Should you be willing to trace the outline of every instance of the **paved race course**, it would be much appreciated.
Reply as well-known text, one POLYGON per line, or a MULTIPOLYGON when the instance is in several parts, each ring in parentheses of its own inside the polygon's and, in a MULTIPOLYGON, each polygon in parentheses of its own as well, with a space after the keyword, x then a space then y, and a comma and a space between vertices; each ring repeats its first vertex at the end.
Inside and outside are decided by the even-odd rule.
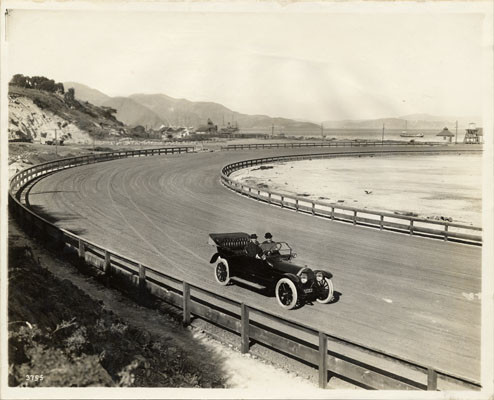
POLYGON ((234 193, 220 184, 219 173, 222 166, 239 160, 276 155, 314 152, 318 150, 287 149, 250 152, 220 152, 134 158, 88 165, 62 171, 42 179, 33 186, 29 194, 30 206, 46 215, 59 226, 80 234, 87 239, 189 282, 261 308, 302 321, 312 326, 324 328, 327 332, 425 364, 473 379, 480 380, 480 300, 467 294, 481 292, 481 249, 477 247, 375 230, 321 219, 262 204, 234 193), (209 260, 215 249, 207 244, 208 232, 272 232, 275 239, 289 242, 298 254, 297 263, 332 271, 335 290, 341 293, 337 303, 308 305, 293 311, 284 311, 278 306, 274 297, 267 297, 235 285, 222 288, 215 283, 209 260))

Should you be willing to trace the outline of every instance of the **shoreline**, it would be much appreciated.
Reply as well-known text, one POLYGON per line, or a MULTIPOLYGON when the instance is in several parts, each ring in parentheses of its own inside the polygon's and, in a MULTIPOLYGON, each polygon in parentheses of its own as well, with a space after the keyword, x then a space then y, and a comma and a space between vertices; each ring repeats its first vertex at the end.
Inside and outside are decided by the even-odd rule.
POLYGON ((235 180, 267 190, 300 196, 313 200, 321 200, 376 211, 385 211, 416 216, 428 219, 443 220, 481 227, 482 218, 481 167, 481 157, 474 155, 464 154, 462 155, 425 155, 349 158, 322 160, 307 160, 283 163, 265 164, 263 168, 255 167, 243 169, 235 172, 230 176, 235 180))

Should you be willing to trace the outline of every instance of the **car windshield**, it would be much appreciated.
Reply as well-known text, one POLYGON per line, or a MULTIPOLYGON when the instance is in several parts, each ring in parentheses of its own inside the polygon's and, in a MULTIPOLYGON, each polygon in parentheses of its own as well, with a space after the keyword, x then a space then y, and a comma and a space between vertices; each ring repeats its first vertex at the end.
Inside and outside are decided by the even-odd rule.
POLYGON ((274 241, 270 242, 265 242, 260 245, 261 249, 263 250, 263 254, 269 257, 277 257, 282 256, 290 258, 293 254, 290 246, 285 242, 277 242, 274 241))
POLYGON ((277 242, 280 255, 291 255, 292 250, 290 246, 285 242, 277 242))

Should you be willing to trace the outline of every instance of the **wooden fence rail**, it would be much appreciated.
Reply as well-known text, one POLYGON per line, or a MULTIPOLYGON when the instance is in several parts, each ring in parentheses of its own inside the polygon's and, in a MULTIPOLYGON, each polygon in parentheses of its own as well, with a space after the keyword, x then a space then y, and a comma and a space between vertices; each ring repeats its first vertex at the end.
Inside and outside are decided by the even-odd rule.
MULTIPOLYGON (((482 228, 474 226, 450 222, 446 220, 434 220, 393 213, 346 206, 340 204, 308 199, 304 197, 291 195, 259 188, 259 187, 243 184, 229 177, 234 172, 241 169, 259 165, 280 162, 355 156, 368 156, 377 154, 370 152, 345 152, 341 153, 325 153, 268 157, 241 161, 224 166, 221 172, 221 181, 227 187, 243 195, 259 201, 312 215, 349 223, 377 228, 381 230, 388 230, 415 235, 438 238, 448 241, 460 241, 471 244, 482 245, 482 228)), ((418 150, 387 150, 378 152, 378 154, 400 154, 422 153, 418 150)), ((433 151, 439 153, 457 153, 458 150, 438 150, 433 151)), ((482 150, 469 150, 469 152, 479 152, 482 150)))
POLYGON ((344 339, 306 325, 287 317, 281 317, 268 311, 236 301, 174 277, 81 237, 69 231, 60 228, 35 213, 20 201, 20 193, 30 181, 51 172, 89 163, 146 155, 188 152, 190 148, 185 148, 159 149, 118 152, 101 155, 82 156, 45 163, 27 169, 15 175, 10 181, 9 198, 9 207, 12 214, 24 228, 33 229, 33 233, 74 253, 83 261, 98 268, 111 279, 119 274, 126 277, 138 290, 141 296, 154 295, 182 309, 184 324, 190 323, 194 317, 202 318, 239 335, 241 340, 241 352, 249 352, 252 340, 302 360, 319 369, 319 387, 326 388, 329 373, 359 383, 362 387, 381 389, 407 389, 436 390, 452 384, 465 390, 481 390, 480 382, 453 374, 429 365, 424 365, 387 352, 344 339), (371 354, 408 370, 407 374, 397 375, 394 367, 388 370, 367 364, 358 357, 351 357, 332 350, 334 344, 358 351, 363 355, 371 354), (280 328, 267 326, 261 322, 263 317, 280 328), (299 339, 301 334, 313 336, 312 342, 299 339), (288 327, 301 333, 287 334, 288 327))
POLYGON ((270 143, 231 144, 220 148, 223 150, 240 150, 259 149, 300 148, 323 147, 355 147, 378 146, 404 146, 408 147, 419 146, 431 146, 441 144, 438 142, 419 142, 411 141, 407 142, 399 141, 394 142, 390 141, 382 142, 384 141, 372 141, 356 140, 354 141, 329 141, 307 142, 292 142, 270 143))

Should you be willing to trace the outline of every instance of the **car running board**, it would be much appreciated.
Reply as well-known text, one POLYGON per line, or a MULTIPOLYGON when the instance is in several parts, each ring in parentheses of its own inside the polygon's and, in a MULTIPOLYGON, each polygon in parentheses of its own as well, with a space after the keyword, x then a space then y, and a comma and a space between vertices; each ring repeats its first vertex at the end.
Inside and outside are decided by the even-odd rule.
POLYGON ((253 287, 260 290, 265 289, 266 289, 266 287, 262 285, 237 277, 232 277, 231 280, 237 282, 253 287))

